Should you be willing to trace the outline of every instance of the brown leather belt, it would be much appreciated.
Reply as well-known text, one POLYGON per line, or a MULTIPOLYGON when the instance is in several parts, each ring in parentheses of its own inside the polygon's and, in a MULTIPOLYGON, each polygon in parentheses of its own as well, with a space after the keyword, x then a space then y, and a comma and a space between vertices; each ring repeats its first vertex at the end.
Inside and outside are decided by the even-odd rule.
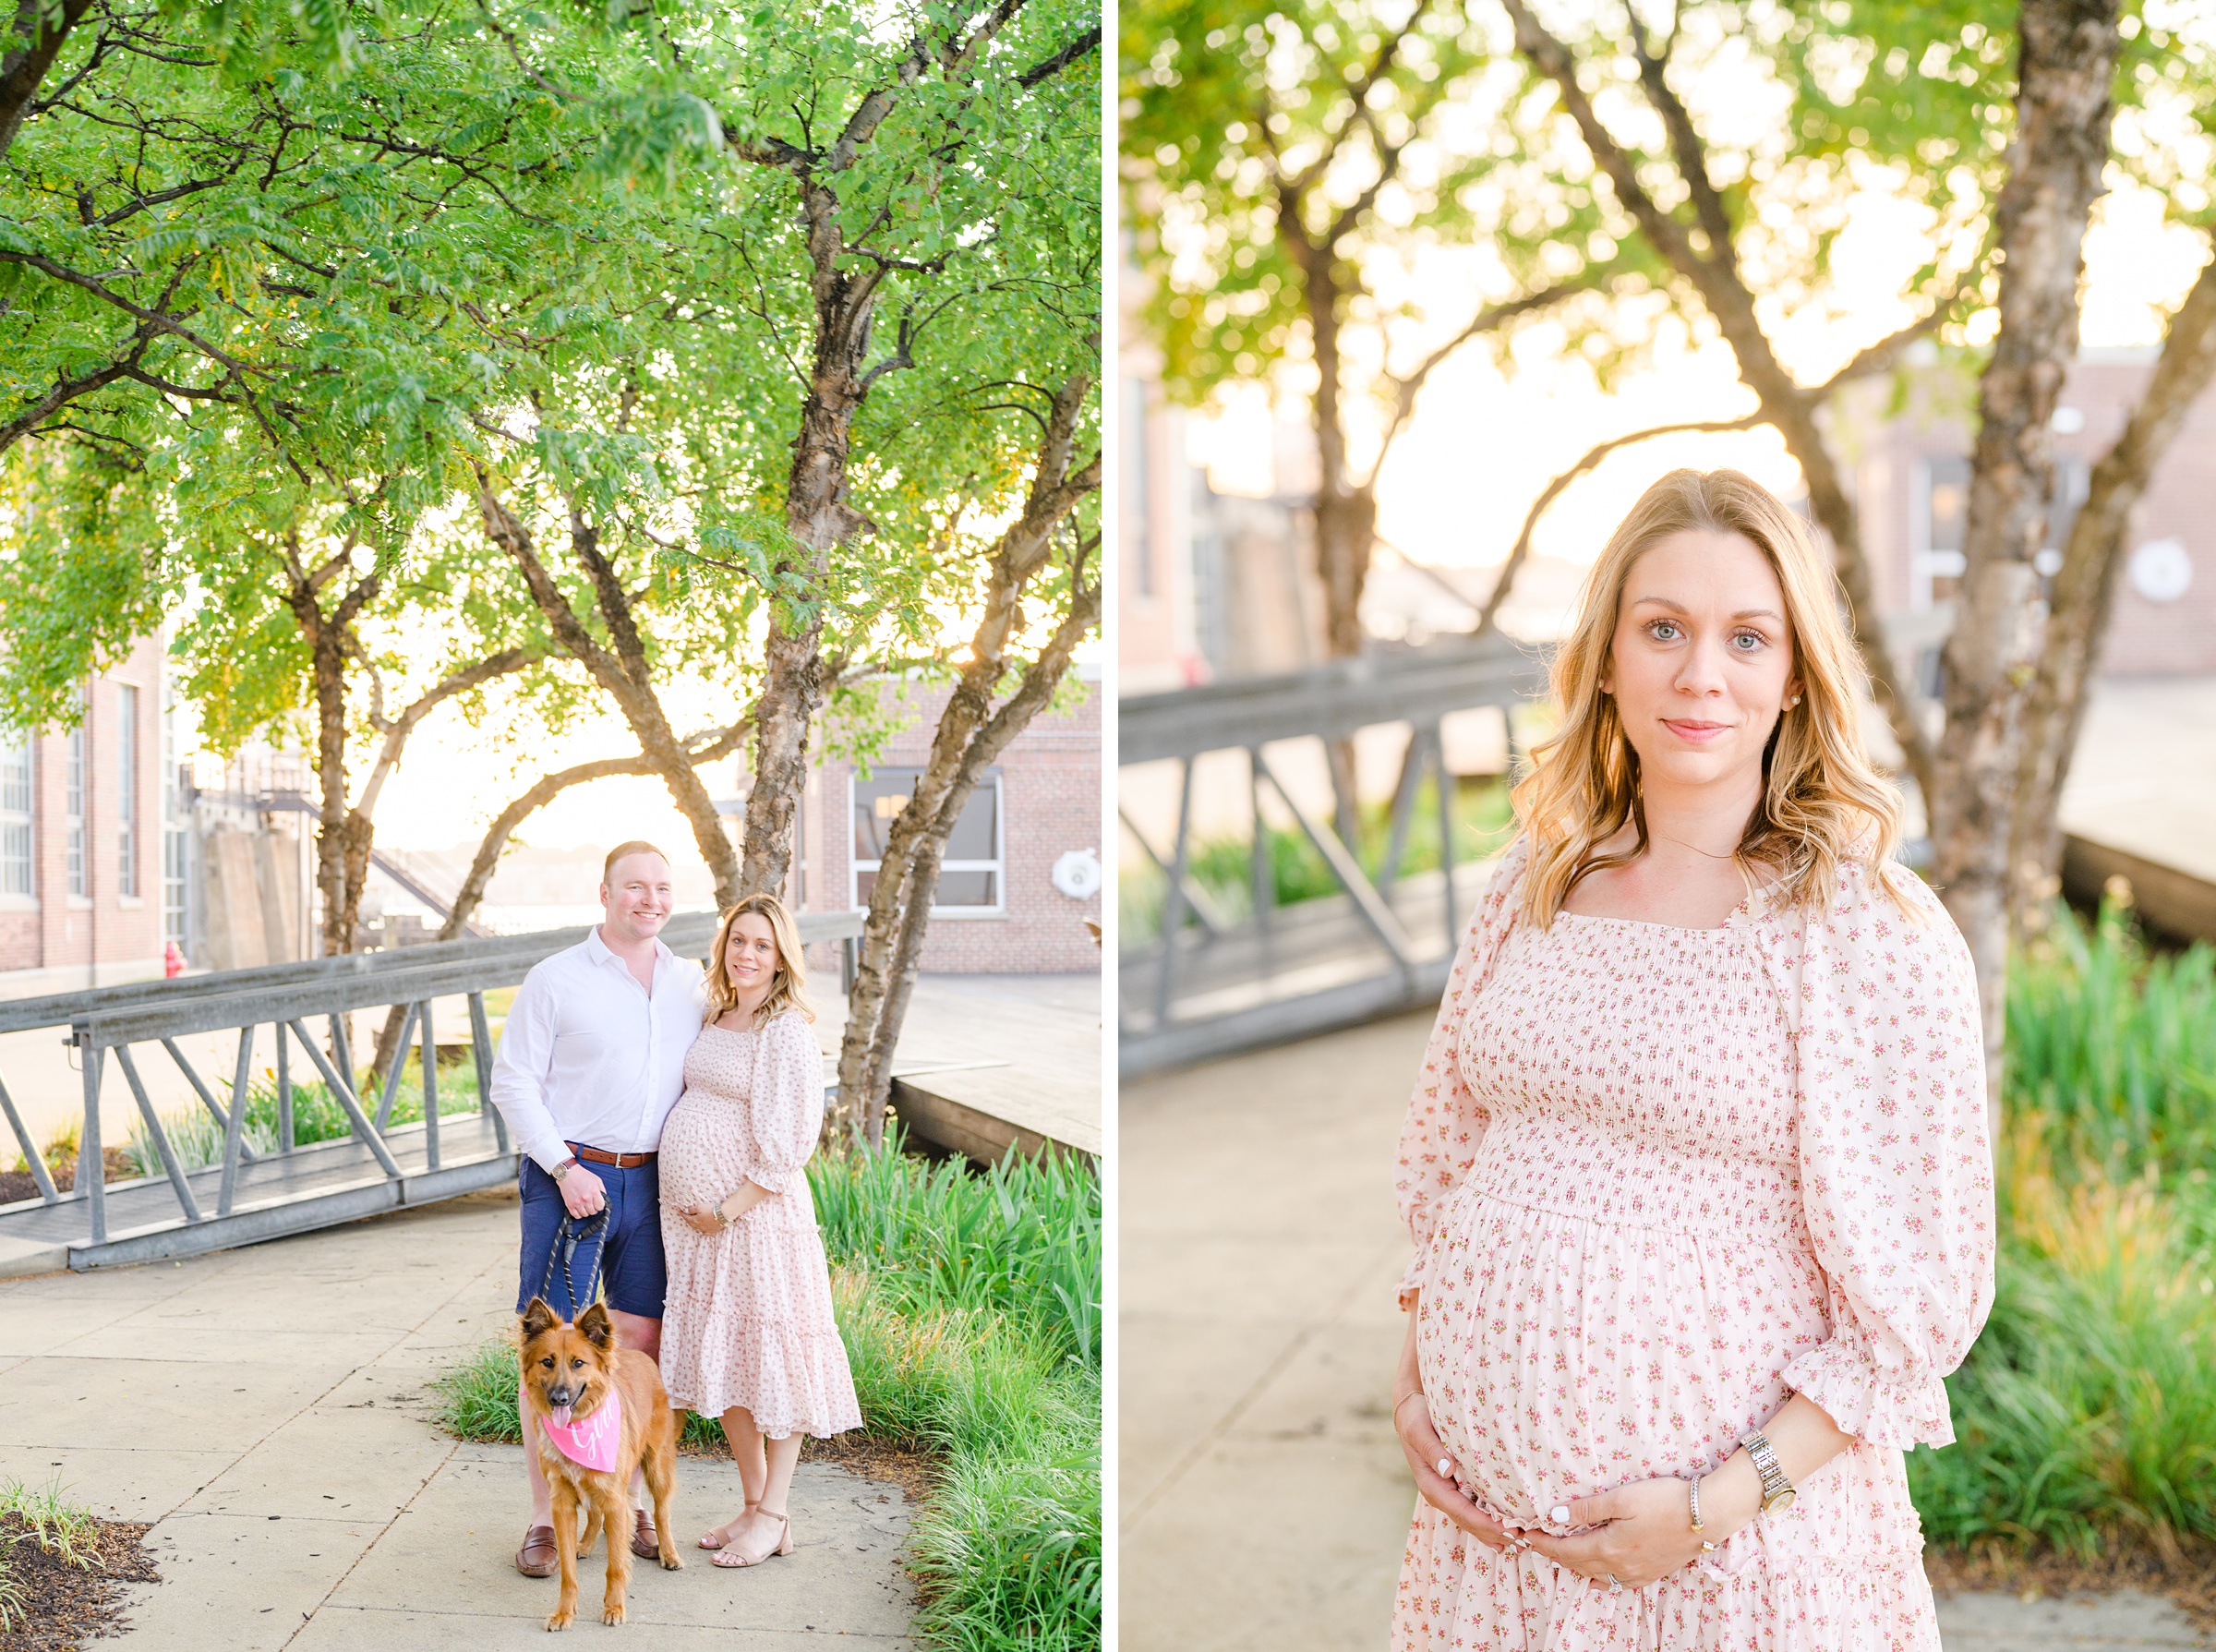
POLYGON ((635 1168, 653 1162, 656 1154, 651 1152, 615 1153, 572 1142, 568 1144, 581 1161, 623 1168, 635 1168))

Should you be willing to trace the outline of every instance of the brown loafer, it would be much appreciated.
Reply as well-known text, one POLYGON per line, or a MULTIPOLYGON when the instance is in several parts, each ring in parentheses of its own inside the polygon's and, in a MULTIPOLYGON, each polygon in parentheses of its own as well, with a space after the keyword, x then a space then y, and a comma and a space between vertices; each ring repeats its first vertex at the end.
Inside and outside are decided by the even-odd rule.
POLYGON ((553 1528, 549 1525, 533 1525, 527 1529, 525 1539, 515 1559, 516 1569, 524 1575, 535 1577, 554 1576, 560 1567, 553 1528))
POLYGON ((651 1515, 644 1510, 636 1511, 633 1532, 630 1543, 632 1554, 642 1559, 656 1559, 658 1555, 658 1538, 651 1515))

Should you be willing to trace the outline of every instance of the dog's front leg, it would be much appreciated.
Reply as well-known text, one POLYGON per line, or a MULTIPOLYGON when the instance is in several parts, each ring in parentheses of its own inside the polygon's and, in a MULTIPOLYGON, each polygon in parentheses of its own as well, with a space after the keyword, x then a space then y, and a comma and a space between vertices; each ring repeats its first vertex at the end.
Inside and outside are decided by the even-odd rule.
POLYGON ((632 1569, 631 1542, 635 1516, 628 1490, 627 1478, 611 1474, 598 1477, 598 1507, 602 1519, 608 1557, 604 1598, 603 1622, 610 1627, 624 1622, 627 1587, 632 1569))
POLYGON ((558 1473, 552 1476, 552 1513, 555 1546, 560 1563, 560 1591, 556 1610, 547 1619, 545 1628, 549 1632, 565 1630, 574 1619, 578 1597, 576 1540, 578 1534, 578 1501, 576 1491, 567 1476, 558 1473))

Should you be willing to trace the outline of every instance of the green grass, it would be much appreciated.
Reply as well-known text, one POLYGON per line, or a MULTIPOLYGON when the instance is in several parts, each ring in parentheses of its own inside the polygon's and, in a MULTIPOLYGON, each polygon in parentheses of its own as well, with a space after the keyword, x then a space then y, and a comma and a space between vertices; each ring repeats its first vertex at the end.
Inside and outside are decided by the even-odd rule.
MULTIPOLYGON (((90 1571, 97 1562, 98 1520, 90 1511, 66 1501, 57 1476, 34 1490, 18 1477, 0 1482, 0 1516, 13 1515, 20 1522, 30 1540, 49 1556, 78 1570, 90 1571)), ((0 1544, 0 1634, 28 1628, 27 1588, 15 1575, 11 1563, 14 1542, 0 1544)))
POLYGON ((2149 957, 2123 908, 2111 903, 2090 925, 2068 917, 2010 972, 2006 1133, 1998 1153, 2001 1245, 1995 1305, 1983 1335, 1948 1385, 1957 1438, 1955 1447, 1909 1454, 1909 1483, 1930 1537, 1959 1548, 1993 1540, 2023 1548, 2052 1547, 2083 1560, 2138 1545, 2174 1562, 2187 1544, 2216 1542, 2216 955, 2205 944, 2173 957, 2149 957))
MULTIPOLYGON (((1081 1163, 1014 1159, 982 1174, 952 1163, 935 1166, 898 1152, 897 1133, 885 1152, 816 1158, 808 1172, 834 1269, 835 1306, 868 1434, 888 1444, 931 1454, 934 1480, 911 1525, 909 1562, 927 1593, 915 1630, 921 1645, 945 1652, 1086 1652, 1102 1644, 1100 1308, 1102 1219, 1098 1179, 1081 1163)), ((442 1424, 465 1439, 519 1441, 515 1354, 500 1341, 483 1345, 440 1380, 442 1424)), ((717 1420, 692 1417, 687 1439, 721 1444, 717 1420)))
MULTIPOLYGON (((1513 834, 1512 814, 1505 783, 1494 778, 1458 779, 1452 793, 1455 855, 1458 865, 1499 853, 1513 834)), ((1298 827, 1264 827, 1272 903, 1282 907, 1342 892, 1319 850, 1298 827)), ((1247 837, 1199 838, 1187 849, 1192 875, 1230 920, 1237 922, 1252 916, 1251 849, 1247 837)), ((1139 945, 1158 935, 1167 877, 1142 855, 1126 861, 1119 870, 1119 918, 1126 945, 1139 945)), ((1428 778, 1419 787, 1399 869, 1403 874, 1436 871, 1439 863, 1436 783, 1428 778)), ((1356 859, 1372 877, 1381 869, 1390 838, 1391 802, 1380 799, 1362 805, 1356 859)))

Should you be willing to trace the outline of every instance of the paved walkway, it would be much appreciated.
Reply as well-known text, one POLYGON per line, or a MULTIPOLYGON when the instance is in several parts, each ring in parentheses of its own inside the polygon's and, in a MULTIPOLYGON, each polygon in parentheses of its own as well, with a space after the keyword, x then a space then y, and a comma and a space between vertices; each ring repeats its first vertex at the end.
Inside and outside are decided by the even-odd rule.
MULTIPOLYGON (((1382 1646, 1412 1498, 1387 1403, 1403 1326, 1392 1297, 1407 1248, 1394 1215, 1389 1167, 1429 1018, 1411 1016, 1123 1087, 1120 1103, 1121 1214, 1120 1506, 1122 1652, 1299 1652, 1382 1646)), ((2142 1596, 2027 1603, 2006 1594, 1944 1599, 1940 1617, 1948 1652, 2084 1652, 2210 1646, 2168 1602, 2142 1596)))
MULTIPOLYGON (((131 1652, 260 1652, 264 1649, 541 1646, 556 1585, 520 1577, 511 1564, 526 1514, 521 1447, 459 1443, 429 1424, 434 1375, 512 1321, 516 1214, 512 1197, 479 1194, 430 1208, 178 1263, 0 1282, 0 1476, 40 1484, 57 1474, 73 1498, 114 1517, 147 1521, 163 1584, 131 1586, 131 1652)), ((717 1571, 690 1542, 742 1501, 734 1466, 689 1456, 680 1461, 676 1509, 686 1569, 671 1574, 640 1562, 630 1592, 630 1622, 657 1651, 721 1646, 740 1628, 761 1652, 793 1652, 839 1635, 848 1646, 906 1649, 913 1593, 897 1560, 908 1521, 901 1492, 824 1465, 802 1465, 793 1496, 797 1553, 753 1572, 717 1571)), ((585 1603, 597 1602, 604 1561, 596 1556, 581 1572, 585 1603)), ((571 1633, 600 1634, 596 1606, 571 1633)))

